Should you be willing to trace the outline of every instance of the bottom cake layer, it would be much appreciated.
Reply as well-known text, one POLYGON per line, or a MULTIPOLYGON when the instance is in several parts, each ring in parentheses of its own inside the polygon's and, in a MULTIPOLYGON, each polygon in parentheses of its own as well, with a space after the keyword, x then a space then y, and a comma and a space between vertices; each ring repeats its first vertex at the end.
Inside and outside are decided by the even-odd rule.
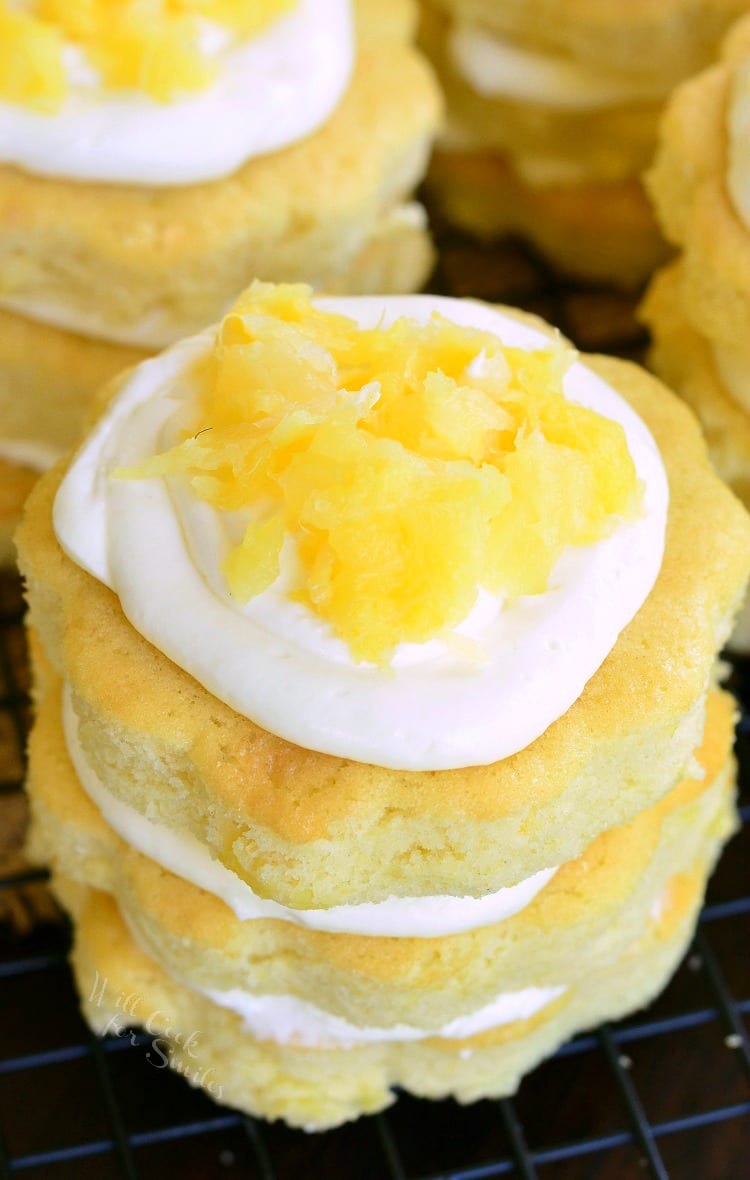
POLYGON ((53 886, 76 923, 73 965, 86 1019, 97 1033, 122 1035, 126 1028, 141 1026, 157 1038, 150 1056, 156 1066, 167 1063, 217 1100, 247 1112, 311 1130, 323 1129, 386 1107, 394 1100, 394 1086, 430 1099, 453 1096, 461 1103, 513 1093, 522 1076, 570 1036, 605 1019, 615 1019, 644 1005, 662 988, 676 966, 692 934, 708 875, 733 822, 733 806, 728 798, 705 834, 701 853, 685 871, 673 875, 639 939, 615 962, 594 970, 531 1015, 467 1037, 349 1044, 339 1040, 314 1047, 253 1036, 239 1014, 174 980, 135 943, 112 897, 58 875, 53 886))

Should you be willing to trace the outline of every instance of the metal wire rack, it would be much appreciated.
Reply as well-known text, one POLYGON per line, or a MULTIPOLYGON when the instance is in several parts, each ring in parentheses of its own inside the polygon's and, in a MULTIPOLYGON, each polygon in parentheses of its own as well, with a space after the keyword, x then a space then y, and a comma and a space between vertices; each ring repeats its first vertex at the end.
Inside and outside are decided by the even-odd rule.
MULTIPOLYGON (((314 1180, 476 1180, 504 1176, 544 1180, 628 1180, 645 1176, 678 1180, 737 1180, 750 1174, 750 882, 747 868, 750 849, 750 664, 734 662, 730 682, 742 705, 738 741, 744 824, 715 873, 694 945, 668 989, 650 1008, 625 1021, 576 1038, 526 1079, 515 1098, 463 1107, 451 1102, 430 1103, 403 1096, 384 1114, 313 1137, 222 1109, 167 1070, 144 1033, 128 1033, 99 1042, 83 1025, 66 961, 68 929, 57 920, 24 922, 24 899, 43 889, 44 873, 11 866, 0 878, 0 1175, 56 1180, 170 1177, 201 1180, 294 1180, 303 1175, 314 1180), (22 912, 13 914, 1 903, 10 896, 22 912)), ((527 251, 512 245, 480 252, 459 238, 444 234, 436 286, 439 290, 513 303, 545 314, 583 347, 637 356, 643 342, 628 299, 612 293, 560 286, 527 251)), ((22 598, 16 578, 0 577, 0 769, 0 802, 12 805, 0 818, 20 812, 24 738, 28 720, 28 686, 22 634, 22 598)))

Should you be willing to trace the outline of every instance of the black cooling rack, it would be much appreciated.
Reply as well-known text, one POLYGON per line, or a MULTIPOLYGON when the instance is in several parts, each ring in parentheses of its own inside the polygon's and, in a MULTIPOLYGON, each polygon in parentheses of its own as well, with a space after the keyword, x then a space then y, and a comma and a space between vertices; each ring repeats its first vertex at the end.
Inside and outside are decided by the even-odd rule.
MULTIPOLYGON (((738 737, 744 827, 728 848, 714 876, 695 942, 669 987, 650 1008, 621 1023, 575 1039, 526 1078, 515 1098, 462 1107, 452 1102, 430 1103, 402 1095, 387 1113, 314 1136, 259 1122, 218 1106, 166 1069, 146 1034, 128 1033, 99 1042, 82 1023, 66 960, 70 932, 58 921, 35 921, 23 935, 23 906, 0 932, 0 1177, 21 1175, 34 1180, 172 1179, 215 1180, 477 1180, 505 1176, 544 1180, 641 1180, 642 1176, 684 1180, 743 1180, 750 1175, 750 856, 750 663, 734 662, 730 682, 743 707, 738 737)), ((478 252, 458 238, 443 237, 438 289, 523 305, 560 324, 582 347, 636 356, 643 343, 628 301, 616 294, 561 287, 525 251, 514 247, 478 252)), ((0 765, 10 768, 0 786, 0 802, 20 803, 24 737, 28 720, 28 685, 23 649, 21 594, 16 579, 0 577, 0 765)), ((0 876, 0 903, 21 885, 42 891, 44 873, 24 871, 0 876)))

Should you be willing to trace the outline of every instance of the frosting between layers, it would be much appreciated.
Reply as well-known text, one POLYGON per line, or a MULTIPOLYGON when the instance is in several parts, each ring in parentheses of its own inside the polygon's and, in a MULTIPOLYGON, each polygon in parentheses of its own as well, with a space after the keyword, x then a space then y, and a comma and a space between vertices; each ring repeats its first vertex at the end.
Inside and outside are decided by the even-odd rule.
POLYGON ((164 186, 200 183, 229 175, 250 158, 275 151, 303 138, 324 123, 338 104, 348 84, 355 58, 350 0, 300 0, 297 6, 255 37, 233 44, 220 35, 208 54, 218 65, 218 77, 204 90, 164 105, 135 92, 104 92, 94 71, 71 69, 72 92, 57 115, 42 114, 0 101, 0 160, 30 172, 81 180, 164 186))
POLYGON ((566 991, 564 985, 546 988, 532 987, 516 992, 501 994, 489 1004, 470 1014, 456 1018, 438 1030, 426 1030, 399 1024, 389 1028, 359 1027, 306 1001, 294 996, 256 995, 239 988, 224 991, 201 989, 202 993, 215 1003, 240 1015, 247 1030, 258 1039, 309 1047, 346 1047, 362 1044, 396 1041, 415 1041, 434 1037, 451 1040, 460 1040, 503 1025, 530 1018, 566 991))
POLYGON ((468 22, 458 22, 449 35, 449 51, 454 64, 462 77, 477 93, 487 98, 518 100, 529 104, 571 110, 584 111, 663 99, 669 92, 669 85, 662 77, 646 78, 631 74, 615 76, 611 70, 600 70, 560 56, 527 50, 503 40, 482 27, 468 22))
MULTIPOLYGON (((460 643, 401 644, 387 670, 356 663, 323 621, 285 595, 282 579, 241 607, 227 596, 220 567, 234 525, 166 480, 114 480, 107 473, 118 465, 139 465, 156 452, 178 405, 195 396, 189 373, 213 346, 214 328, 139 366, 78 454, 59 490, 54 511, 56 534, 70 558, 118 593, 124 612, 136 629, 225 703, 273 733, 311 749, 398 769, 444 769, 493 762, 525 747, 572 705, 652 588, 662 561, 668 497, 667 481, 659 453, 646 427, 615 391, 580 362, 571 365, 563 381, 566 396, 621 423, 644 491, 643 517, 618 526, 610 537, 587 547, 565 552, 553 570, 549 591, 504 605, 501 599, 479 590, 474 609, 457 629, 460 643), (468 638, 484 652, 486 662, 468 660, 461 640, 468 638)), ((503 313, 481 304, 428 297, 361 298, 319 301, 321 307, 354 316, 363 327, 407 315, 424 322, 436 309, 452 321, 496 332, 505 343, 527 349, 550 347, 547 335, 503 313)))
POLYGON ((297 910, 258 896, 238 875, 224 866, 189 832, 179 833, 147 818, 114 796, 102 783, 88 762, 78 739, 78 723, 67 687, 63 697, 63 727, 70 758, 82 786, 109 825, 125 842, 169 871, 222 900, 241 921, 256 919, 283 920, 315 930, 383 937, 441 937, 497 923, 517 913, 529 904, 555 874, 556 868, 542 870, 526 880, 481 898, 444 896, 413 898, 390 898, 381 902, 338 906, 323 910, 297 910))

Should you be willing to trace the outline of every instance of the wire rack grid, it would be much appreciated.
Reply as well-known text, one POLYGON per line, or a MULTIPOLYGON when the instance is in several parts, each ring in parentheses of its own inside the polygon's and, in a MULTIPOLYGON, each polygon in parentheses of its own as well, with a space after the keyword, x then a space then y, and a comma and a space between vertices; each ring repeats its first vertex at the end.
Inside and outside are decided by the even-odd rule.
MULTIPOLYGON (((53 913, 44 895, 44 873, 13 862, 0 869, 0 1177, 23 1176, 31 1180, 145 1180, 166 1175, 198 1180, 294 1180, 303 1175, 314 1180, 478 1180, 506 1176, 545 1180, 663 1180, 737 1180, 750 1175, 750 885, 747 868, 750 845, 750 665, 734 662, 730 682, 742 705, 738 739, 743 828, 726 852, 713 879, 694 944, 669 987, 650 1009, 575 1039, 526 1078, 515 1098, 462 1107, 452 1102, 429 1103, 402 1094, 388 1112, 314 1136, 259 1122, 218 1106, 166 1069, 147 1035, 129 1031, 99 1042, 82 1023, 66 960, 70 931, 53 913)), ((436 289, 524 306, 558 323, 581 347, 637 357, 644 343, 627 297, 560 285, 531 254, 513 244, 479 252, 459 238, 443 235, 436 289)), ((20 585, 11 575, 0 578, 0 768, 0 823, 22 824, 23 749, 29 714, 20 585)))

